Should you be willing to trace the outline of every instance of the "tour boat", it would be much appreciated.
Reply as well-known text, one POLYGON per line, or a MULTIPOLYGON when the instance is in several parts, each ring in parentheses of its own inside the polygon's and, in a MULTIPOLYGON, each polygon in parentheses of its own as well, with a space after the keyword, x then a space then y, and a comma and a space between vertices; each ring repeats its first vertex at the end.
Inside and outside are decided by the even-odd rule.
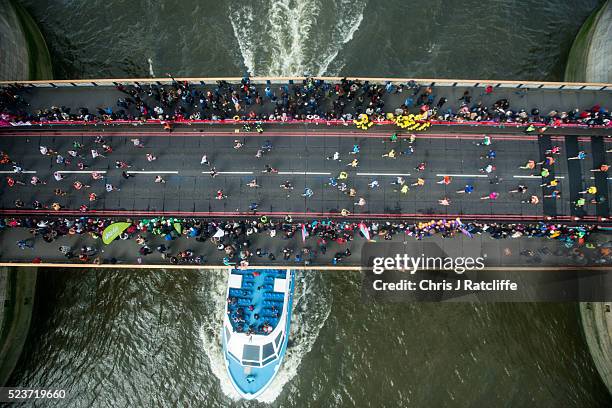
POLYGON ((294 271, 283 269, 241 270, 235 269, 229 273, 227 295, 222 337, 226 368, 234 388, 244 399, 252 399, 258 397, 269 386, 279 369, 286 351, 290 329, 290 324, 294 285, 294 271))

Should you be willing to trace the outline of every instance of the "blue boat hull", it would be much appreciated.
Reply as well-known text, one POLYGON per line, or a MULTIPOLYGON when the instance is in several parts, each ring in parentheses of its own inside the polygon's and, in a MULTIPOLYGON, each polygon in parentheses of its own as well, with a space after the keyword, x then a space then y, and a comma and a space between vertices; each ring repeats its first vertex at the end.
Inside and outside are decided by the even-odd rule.
POLYGON ((226 368, 233 386, 240 395, 246 399, 253 399, 261 395, 272 382, 279 370, 286 352, 290 330, 291 318, 295 280, 294 271, 290 271, 290 288, 287 306, 287 315, 281 349, 278 354, 278 358, 274 360, 262 367, 247 367, 241 364, 232 354, 228 352, 225 335, 222 332, 222 339, 226 368), (245 375, 245 369, 249 369, 249 374, 245 375))

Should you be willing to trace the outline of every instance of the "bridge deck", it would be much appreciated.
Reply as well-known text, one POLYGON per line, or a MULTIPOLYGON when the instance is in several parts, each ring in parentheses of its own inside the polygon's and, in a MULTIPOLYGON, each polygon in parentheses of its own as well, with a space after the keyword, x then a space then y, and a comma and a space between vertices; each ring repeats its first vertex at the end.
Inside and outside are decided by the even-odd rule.
MULTIPOLYGON (((596 184, 593 160, 592 138, 568 136, 573 150, 585 150, 587 159, 569 161, 565 137, 551 129, 548 139, 562 149, 551 169, 559 181, 560 200, 544 199, 544 192, 554 190, 539 188, 550 178, 539 177, 540 165, 534 170, 518 169, 529 160, 540 161, 542 140, 516 132, 492 133, 493 145, 489 147, 476 146, 484 133, 453 133, 433 131, 417 136, 412 155, 402 155, 410 146, 405 134, 401 134, 397 142, 390 142, 391 129, 357 133, 352 127, 314 129, 294 127, 257 134, 235 133, 233 128, 206 132, 187 132, 171 135, 154 131, 105 136, 114 151, 105 157, 92 158, 91 148, 103 149, 93 141, 102 132, 90 131, 75 136, 67 131, 48 136, 43 133, 18 133, 0 138, 0 150, 5 151, 29 173, 13 176, 11 164, 0 165, 0 171, 27 184, 9 187, 5 179, 0 188, 0 206, 3 212, 31 211, 31 204, 35 199, 48 206, 57 201, 66 210, 77 210, 83 204, 91 210, 123 212, 160 212, 215 216, 248 214, 250 203, 257 203, 261 214, 336 215, 344 208, 359 217, 378 216, 409 217, 462 214, 469 218, 494 218, 580 215, 569 201, 578 198, 578 192, 596 184), (54 156, 41 156, 38 146, 46 146, 66 156, 75 140, 85 145, 79 152, 84 158, 73 159, 70 165, 57 164, 54 156), (341 171, 348 174, 347 187, 357 190, 353 198, 328 184, 330 176, 337 179, 341 171), (412 186, 407 194, 401 193, 401 186, 392 184, 401 174, 410 185, 420 178, 425 180, 424 187, 412 186), (124 179, 114 164, 119 160, 132 166, 126 170, 134 178, 124 179), (260 159, 255 157, 257 150, 269 140, 274 148, 260 159), (199 163, 204 154, 220 174, 213 178, 209 173, 210 167, 199 163), (535 205, 520 202, 535 194, 545 202, 535 205), (528 187, 527 194, 510 193, 519 183, 528 187), (262 174, 265 164, 280 170, 278 174, 262 174), (472 194, 456 194, 467 184, 474 185, 472 194), (479 171, 490 162, 497 168, 489 174, 479 171), (500 193, 498 200, 481 200, 492 191, 500 193), (76 190, 71 186, 77 180, 92 187, 76 190), (130 140, 139 137, 146 147, 137 149, 130 140), (47 183, 35 186, 29 183, 33 175, 47 183), (392 149, 399 153, 396 159, 381 157, 392 149), (482 158, 491 148, 497 153, 494 160, 482 158), (453 177, 450 184, 437 184, 445 174, 453 177), (63 171, 64 179, 57 182, 52 176, 55 171, 63 171), (92 180, 92 171, 102 172, 104 179, 92 180), (325 159, 336 152, 340 153, 340 162, 325 159), (67 191, 66 197, 54 196, 55 188, 67 191), (452 202, 449 206, 441 206, 437 201, 446 197, 452 202), (306 187, 315 193, 310 199, 302 196, 306 187), (279 186, 288 180, 294 188, 288 191, 279 186), (360 146, 360 154, 349 154, 355 143, 360 146), (121 190, 105 192, 105 184, 110 184, 121 190), (227 198, 220 201, 214 197, 221 189, 227 198), (261 188, 249 188, 247 183, 255 179, 261 188), (233 149, 234 140, 239 140, 245 147, 233 149), (355 157, 360 161, 357 168, 348 165, 355 157), (426 163, 425 171, 417 171, 416 166, 422 162, 426 163), (24 201, 25 207, 15 208, 15 200, 24 201), (356 206, 361 196, 366 200, 366 206, 356 206), (164 177, 165 183, 154 183, 157 175, 164 177), (374 179, 379 182, 378 189, 368 186, 374 179), (147 162, 146 153, 154 155, 157 159, 147 162), (92 191, 98 198, 89 202, 88 196, 92 191), (88 166, 82 170, 76 168, 79 161, 88 166)), ((610 207, 588 203, 584 208, 584 216, 607 216, 610 207)), ((591 198, 608 195, 610 184, 599 181, 599 194, 585 196, 591 198)), ((597 162, 603 161, 599 152, 597 162)))

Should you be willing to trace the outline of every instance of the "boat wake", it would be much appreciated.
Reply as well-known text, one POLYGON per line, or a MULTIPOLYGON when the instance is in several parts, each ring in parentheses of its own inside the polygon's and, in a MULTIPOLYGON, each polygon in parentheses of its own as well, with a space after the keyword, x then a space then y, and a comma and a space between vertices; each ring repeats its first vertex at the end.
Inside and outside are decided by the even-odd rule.
POLYGON ((229 1, 230 12, 230 21, 241 52, 244 64, 252 75, 265 76, 337 75, 344 65, 341 61, 335 61, 343 46, 350 41, 362 22, 364 9, 366 4, 365 0, 331 0, 331 4, 322 5, 322 0, 259 0, 240 5, 237 0, 229 1))
MULTIPOLYGON (((331 289, 323 283, 322 274, 311 271, 296 273, 296 278, 291 329, 287 351, 279 370, 273 381, 257 400, 269 403, 275 401, 285 385, 294 377, 303 358, 312 348, 323 326, 329 315, 331 306, 331 289)), ((207 298, 200 334, 204 351, 208 358, 211 372, 219 379, 221 390, 226 396, 234 400, 240 400, 240 396, 234 388, 228 376, 225 366, 221 335, 227 285, 227 271, 223 270, 206 271, 203 278, 203 293, 207 298)))

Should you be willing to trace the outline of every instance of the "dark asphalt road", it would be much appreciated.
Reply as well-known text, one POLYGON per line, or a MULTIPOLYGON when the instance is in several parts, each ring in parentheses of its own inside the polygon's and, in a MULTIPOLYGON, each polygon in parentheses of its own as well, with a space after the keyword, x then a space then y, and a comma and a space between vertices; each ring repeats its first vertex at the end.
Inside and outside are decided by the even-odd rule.
MULTIPOLYGON (((263 135, 234 133, 234 127, 209 127, 203 132, 182 130, 169 136, 158 129, 148 131, 144 128, 113 129, 113 135, 93 129, 74 133, 59 131, 53 133, 7 130, 0 134, 0 149, 30 173, 14 176, 10 164, 0 165, 4 180, 1 184, 0 205, 4 213, 16 211, 14 200, 22 200, 28 210, 35 199, 48 206, 57 201, 67 210, 77 210, 83 203, 93 210, 146 211, 172 213, 196 213, 201 216, 249 212, 249 205, 257 202, 261 214, 337 214, 343 208, 364 219, 369 216, 418 217, 460 214, 467 218, 481 217, 504 219, 504 216, 538 218, 544 215, 563 216, 579 215, 570 202, 578 194, 569 185, 581 192, 598 181, 598 195, 609 195, 609 182, 603 190, 601 180, 591 179, 597 174, 589 171, 607 157, 602 151, 602 138, 561 136, 566 130, 551 129, 540 139, 509 128, 492 133, 495 171, 488 175, 478 171, 490 162, 479 157, 490 150, 476 145, 482 138, 482 129, 470 128, 470 132, 451 133, 445 128, 435 128, 416 137, 413 155, 399 155, 395 160, 381 157, 392 149, 399 153, 410 148, 403 134, 395 144, 390 141, 391 127, 377 128, 358 134, 353 127, 314 127, 293 126, 266 130, 263 135), (518 169, 529 160, 539 161, 550 144, 562 149, 551 169, 559 181, 560 200, 545 199, 541 185, 544 181, 536 171, 518 169), (54 157, 40 155, 39 146, 45 146, 67 157, 74 141, 83 142, 82 159, 73 159, 70 165, 57 164, 54 157), (347 187, 356 189, 356 197, 351 197, 328 185, 329 177, 337 177, 342 170, 348 172, 347 187), (103 133, 114 152, 93 160, 90 150, 95 147, 102 153, 101 146, 94 143, 94 137, 103 133), (420 177, 426 180, 423 187, 411 186, 408 194, 402 194, 392 182, 401 174, 409 185, 420 177), (568 162, 566 143, 569 139, 572 146, 587 153, 586 159, 568 162), (125 180, 115 165, 116 159, 127 162, 135 177, 125 180), (213 179, 208 173, 209 167, 199 163, 204 153, 220 174, 213 179), (272 151, 257 159, 255 154, 267 139, 273 144, 272 151), (27 186, 8 187, 6 180, 7 175, 22 180, 27 186), (521 202, 533 194, 541 198, 538 206, 521 202), (278 169, 280 174, 261 174, 266 163, 278 169), (528 186, 527 194, 510 193, 519 183, 528 186), (33 175, 48 183, 34 187, 28 182, 33 175), (76 191, 71 184, 78 180, 92 188, 76 191), (457 194, 467 183, 474 186, 473 194, 457 194), (144 142, 145 148, 135 148, 130 139, 137 136, 144 142), (67 197, 55 197, 52 191, 57 188, 68 191, 67 197), (105 179, 91 180, 91 171, 102 171, 105 179), (64 171, 65 180, 56 181, 53 177, 53 171, 64 171), (497 191, 500 195, 496 201, 479 198, 497 191), (445 174, 452 176, 450 185, 437 184, 445 174), (215 200, 215 192, 221 188, 228 199, 215 200), (294 190, 283 190, 279 185, 286 181, 293 183, 294 190), (310 199, 301 196, 307 186, 315 193, 310 199), (105 183, 118 187, 120 191, 105 192, 105 183), (438 205, 438 200, 446 197, 452 202, 449 206, 438 205), (340 162, 325 159, 336 152, 340 153, 340 162), (260 188, 248 188, 247 182, 257 179, 260 188), (426 162, 426 171, 420 172, 414 168, 421 162, 426 162), (246 145, 239 149, 232 148, 235 138, 246 145), (355 143, 360 146, 360 154, 349 155, 355 143), (372 190, 367 184, 376 179, 381 186, 372 190), (359 160, 358 168, 347 166, 354 157, 359 160), (156 175, 162 176, 167 183, 154 183, 156 175), (89 166, 82 171, 77 168, 78 160, 89 166), (366 206, 355 206, 361 196, 366 200, 366 206), (498 185, 489 183, 495 175, 502 180, 498 185), (87 196, 92 191, 98 199, 90 203, 87 196), (147 152, 158 158, 152 162, 146 161, 147 152), (594 155, 592 140, 596 140, 597 150, 594 155)), ((585 215, 607 216, 609 205, 586 204, 585 215)))

